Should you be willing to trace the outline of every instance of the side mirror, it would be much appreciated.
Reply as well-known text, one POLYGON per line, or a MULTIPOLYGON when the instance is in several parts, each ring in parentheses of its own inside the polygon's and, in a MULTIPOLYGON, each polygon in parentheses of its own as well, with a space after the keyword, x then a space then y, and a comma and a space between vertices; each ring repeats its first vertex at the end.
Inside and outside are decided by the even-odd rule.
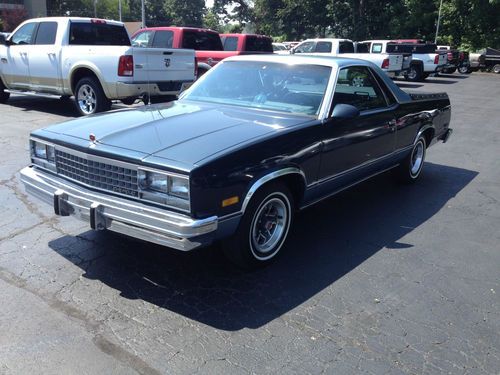
POLYGON ((8 45, 7 42, 6 36, 4 34, 0 34, 0 44, 2 45, 6 45, 6 46, 8 45))
POLYGON ((332 118, 341 119, 351 119, 355 118, 359 116, 359 110, 354 106, 349 104, 345 104, 339 103, 340 104, 336 104, 333 110, 332 114, 332 118))

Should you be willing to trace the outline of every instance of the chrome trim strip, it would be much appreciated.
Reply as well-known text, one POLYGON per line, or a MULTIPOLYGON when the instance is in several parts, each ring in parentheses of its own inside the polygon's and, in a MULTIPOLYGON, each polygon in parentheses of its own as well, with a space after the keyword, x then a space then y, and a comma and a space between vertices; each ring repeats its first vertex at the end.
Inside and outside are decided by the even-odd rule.
POLYGON ((303 171, 298 168, 294 167, 288 167, 283 169, 272 172, 262 177, 253 184, 248 191, 243 201, 242 206, 239 212, 244 213, 252 197, 257 190, 263 185, 267 182, 277 178, 290 174, 297 174, 301 175, 304 180, 305 185, 306 183, 306 177, 303 171))

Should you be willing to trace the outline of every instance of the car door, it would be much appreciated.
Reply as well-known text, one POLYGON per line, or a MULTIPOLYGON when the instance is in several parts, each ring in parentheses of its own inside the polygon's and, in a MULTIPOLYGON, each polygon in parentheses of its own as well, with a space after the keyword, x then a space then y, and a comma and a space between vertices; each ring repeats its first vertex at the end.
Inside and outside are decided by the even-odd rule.
POLYGON ((7 48, 6 57, 2 58, 7 61, 2 60, 2 67, 5 73, 5 77, 8 88, 19 89, 28 89, 30 85, 29 62, 29 50, 32 45, 37 25, 37 22, 30 22, 25 24, 16 31, 9 40, 9 45, 7 48))
POLYGON ((319 173, 319 182, 330 182, 335 183, 336 178, 340 184, 352 182, 363 178, 379 169, 383 169, 395 147, 395 118, 394 111, 397 105, 387 97, 371 69, 365 66, 349 66, 339 70, 338 78, 333 98, 332 110, 339 104, 347 104, 353 106, 359 111, 359 115, 352 118, 336 118, 331 116, 324 125, 323 132, 323 148, 319 173))
POLYGON ((31 87, 36 91, 52 93, 60 93, 62 90, 62 82, 60 54, 60 48, 55 45, 58 26, 58 22, 41 22, 39 23, 34 42, 30 47, 28 54, 30 78, 31 87))

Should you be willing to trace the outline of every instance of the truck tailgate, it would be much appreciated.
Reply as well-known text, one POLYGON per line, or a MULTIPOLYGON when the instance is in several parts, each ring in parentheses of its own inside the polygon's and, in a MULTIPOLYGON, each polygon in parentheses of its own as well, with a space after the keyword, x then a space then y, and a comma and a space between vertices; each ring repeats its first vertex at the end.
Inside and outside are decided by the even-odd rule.
POLYGON ((134 60, 134 81, 146 82, 177 81, 195 81, 195 55, 194 50, 179 49, 145 48, 137 47, 132 48, 134 60))
POLYGON ((440 52, 439 55, 439 59, 438 66, 444 65, 448 63, 447 57, 447 53, 445 52, 440 52))
POLYGON ((401 71, 403 66, 404 56, 401 54, 388 54, 389 62, 389 66, 386 71, 401 71))

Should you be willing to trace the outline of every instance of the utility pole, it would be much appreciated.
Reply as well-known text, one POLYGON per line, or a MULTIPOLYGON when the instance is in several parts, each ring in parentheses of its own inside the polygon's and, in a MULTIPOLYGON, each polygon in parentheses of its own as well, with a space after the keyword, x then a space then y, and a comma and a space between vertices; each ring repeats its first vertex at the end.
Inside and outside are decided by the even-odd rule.
POLYGON ((145 12, 145 0, 141 0, 141 4, 142 20, 142 28, 144 28, 146 27, 145 12))
POLYGON ((436 45, 437 43, 438 36, 440 23, 441 14, 442 4, 443 0, 440 0, 440 4, 438 13, 438 17, 436 29, 435 42, 436 45))
POLYGON ((119 10, 119 21, 122 22, 122 2, 123 1, 119 0, 118 4, 119 10))
POLYGON ((94 18, 97 18, 97 0, 94 0, 93 4, 94 6, 94 18))

